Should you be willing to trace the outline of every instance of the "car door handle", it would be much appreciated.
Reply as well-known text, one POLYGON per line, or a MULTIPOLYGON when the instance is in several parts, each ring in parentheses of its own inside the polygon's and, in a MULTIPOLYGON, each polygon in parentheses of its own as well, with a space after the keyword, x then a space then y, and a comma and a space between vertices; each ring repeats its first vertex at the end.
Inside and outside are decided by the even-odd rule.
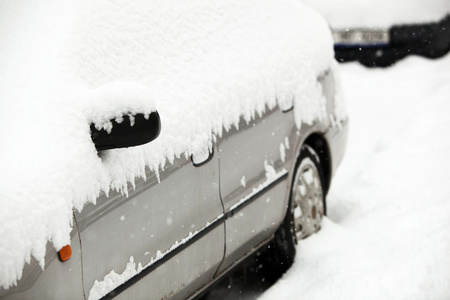
POLYGON ((206 150, 204 154, 203 153, 201 154, 191 155, 191 160, 193 164, 195 167, 199 167, 207 163, 211 160, 214 155, 214 148, 213 146, 211 150, 206 150))

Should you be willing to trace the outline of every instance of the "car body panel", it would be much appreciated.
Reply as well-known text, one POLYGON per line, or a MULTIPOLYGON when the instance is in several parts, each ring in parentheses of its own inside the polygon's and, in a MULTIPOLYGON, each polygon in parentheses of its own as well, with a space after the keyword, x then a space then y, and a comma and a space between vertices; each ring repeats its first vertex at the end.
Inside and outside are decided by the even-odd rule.
POLYGON ((335 174, 336 171, 341 163, 344 156, 347 145, 348 134, 349 128, 349 120, 347 119, 341 123, 339 127, 334 127, 328 130, 324 136, 331 153, 330 157, 331 163, 331 174, 335 174))
POLYGON ((298 139, 296 128, 291 111, 283 113, 280 109, 276 108, 271 110, 269 109, 262 115, 247 123, 241 118, 239 129, 233 128, 222 136, 218 141, 220 166, 221 194, 227 216, 226 222, 226 250, 225 259, 219 271, 220 272, 226 269, 246 253, 272 235, 283 218, 287 201, 288 184, 285 179, 290 165, 295 157, 289 144, 298 139))
POLYGON ((71 234, 71 243, 72 255, 70 259, 64 262, 61 262, 56 251, 50 243, 47 243, 45 261, 45 272, 33 257, 30 263, 25 265, 21 280, 14 286, 7 290, 1 290, 0 294, 0 298, 4 299, 13 300, 40 299, 83 299, 84 295, 82 285, 82 270, 80 242, 78 230, 75 222, 71 234))
MULTIPOLYGON (((181 156, 159 173, 159 180, 154 172, 147 171, 147 180, 137 179, 134 190, 130 185, 128 192, 128 197, 116 192, 109 196, 103 195, 98 199, 96 204, 89 204, 81 212, 75 214, 79 226, 83 257, 83 278, 85 294, 89 295, 96 281, 102 282, 107 274, 114 270, 118 275, 125 271, 131 256, 136 265, 140 264, 144 269, 150 266, 169 252, 180 246, 195 233, 201 231, 223 215, 223 209, 219 194, 218 158, 214 157, 206 164, 195 168, 190 159, 181 156)), ((170 278, 180 286, 187 287, 196 280, 199 275, 198 267, 211 278, 223 257, 224 245, 223 228, 208 233, 208 241, 206 245, 199 245, 189 250, 191 266, 202 266, 185 269, 186 275, 176 271, 170 278)), ((166 277, 155 277, 152 285, 156 295, 168 296, 161 291, 172 291, 173 287, 167 290, 166 277)), ((160 272, 168 272, 180 265, 172 260, 172 264, 168 263, 160 267, 160 272)), ((129 294, 133 288, 123 292, 123 297, 129 294)))
POLYGON ((221 195, 226 213, 242 199, 246 198, 253 193, 253 189, 257 188, 262 184, 267 181, 266 168, 273 168, 276 173, 280 172, 290 163, 286 161, 286 156, 290 157, 291 151, 289 144, 289 139, 292 132, 296 131, 293 117, 291 112, 283 113, 278 107, 271 110, 268 109, 263 115, 258 117, 247 123, 242 117, 238 129, 234 127, 228 131, 218 140, 218 144, 220 163, 220 175, 221 195), (279 147, 283 148, 282 152, 279 147))
POLYGON ((274 234, 282 220, 286 212, 286 206, 283 205, 286 199, 286 194, 288 194, 288 186, 287 173, 283 173, 283 176, 278 179, 274 184, 263 190, 252 199, 249 199, 248 205, 243 205, 226 219, 226 253, 224 261, 219 270, 220 273, 239 263, 241 259, 251 253, 266 241, 274 234))
POLYGON ((149 270, 145 270, 133 280, 131 285, 127 282, 121 292, 117 294, 112 293, 104 299, 125 299, 129 300, 136 299, 185 299, 194 294, 208 282, 212 281, 215 273, 223 256, 223 245, 224 235, 223 222, 221 226, 217 226, 193 243, 189 243, 186 248, 164 261, 158 266, 149 270))

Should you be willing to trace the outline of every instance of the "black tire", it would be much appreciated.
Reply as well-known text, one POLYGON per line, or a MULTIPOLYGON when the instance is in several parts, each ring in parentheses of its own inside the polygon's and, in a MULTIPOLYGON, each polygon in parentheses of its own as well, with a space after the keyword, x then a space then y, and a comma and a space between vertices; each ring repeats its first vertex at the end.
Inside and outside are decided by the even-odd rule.
POLYGON ((260 259, 262 260, 262 270, 267 280, 274 282, 280 278, 293 264, 296 252, 296 245, 298 241, 316 232, 320 229, 320 222, 325 212, 324 178, 319 157, 312 147, 305 145, 302 146, 300 155, 296 164, 293 180, 291 184, 291 191, 286 215, 278 230, 276 231, 274 239, 267 247, 266 251, 260 259), (313 177, 315 186, 318 182, 319 187, 307 187, 307 196, 298 198, 301 189, 298 182, 304 180, 304 176, 316 172, 317 178, 313 177), (303 201, 313 204, 310 210, 302 204, 300 208, 299 201, 303 201), (300 213, 303 218, 299 218, 298 214, 299 208, 307 211, 304 215, 300 213), (314 217, 315 222, 309 222, 307 217, 314 217), (299 228, 300 226, 307 227, 308 231, 304 228, 299 228), (311 197, 314 197, 318 199, 309 200, 311 197), (298 223, 301 219, 304 223, 298 223))

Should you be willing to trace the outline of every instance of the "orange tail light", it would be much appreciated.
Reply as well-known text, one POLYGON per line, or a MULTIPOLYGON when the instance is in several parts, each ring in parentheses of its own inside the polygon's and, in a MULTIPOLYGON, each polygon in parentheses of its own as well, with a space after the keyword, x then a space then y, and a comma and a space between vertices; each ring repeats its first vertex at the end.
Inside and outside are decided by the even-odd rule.
POLYGON ((71 245, 65 245, 59 252, 59 257, 62 262, 66 261, 70 258, 72 254, 72 250, 70 246, 71 245))

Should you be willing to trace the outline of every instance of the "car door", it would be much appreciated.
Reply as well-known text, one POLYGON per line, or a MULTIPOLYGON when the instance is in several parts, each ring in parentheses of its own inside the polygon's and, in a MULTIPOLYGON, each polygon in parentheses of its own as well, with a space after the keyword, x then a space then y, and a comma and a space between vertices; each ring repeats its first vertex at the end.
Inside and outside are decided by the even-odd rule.
POLYGON ((89 204, 80 212, 75 214, 80 233, 83 267, 83 280, 85 295, 90 299, 100 298, 109 293, 108 297, 115 296, 119 299, 162 299, 166 297, 185 298, 194 292, 212 278, 223 258, 224 248, 224 229, 223 220, 218 221, 223 215, 223 208, 219 194, 218 158, 213 156, 205 163, 194 166, 191 160, 183 156, 165 167, 159 174, 159 179, 154 172, 147 171, 147 180, 137 179, 134 190, 130 186, 128 198, 119 193, 112 193, 108 198, 104 195, 99 197, 96 204, 89 204))
POLYGON ((234 127, 225 133, 218 141, 220 168, 221 195, 226 217, 226 252, 225 259, 218 272, 222 272, 248 253, 256 246, 265 241, 276 229, 280 223, 286 210, 288 191, 288 171, 292 163, 293 153, 290 143, 298 138, 292 111, 283 112, 276 107, 248 122, 241 118, 238 129, 234 127))

